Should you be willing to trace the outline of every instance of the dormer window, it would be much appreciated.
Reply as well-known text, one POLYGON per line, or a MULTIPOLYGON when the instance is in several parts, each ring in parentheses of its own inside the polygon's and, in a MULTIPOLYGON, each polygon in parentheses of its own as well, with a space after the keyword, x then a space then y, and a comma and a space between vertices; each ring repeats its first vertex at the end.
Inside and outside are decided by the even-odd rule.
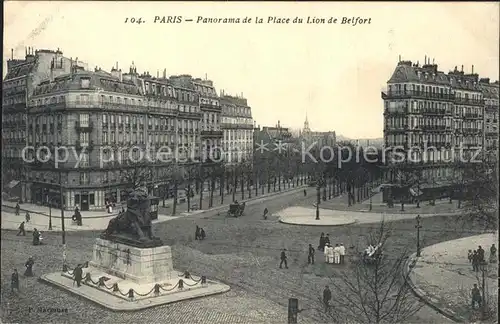
POLYGON ((81 88, 86 89, 90 88, 90 78, 81 78, 80 80, 80 84, 81 88))

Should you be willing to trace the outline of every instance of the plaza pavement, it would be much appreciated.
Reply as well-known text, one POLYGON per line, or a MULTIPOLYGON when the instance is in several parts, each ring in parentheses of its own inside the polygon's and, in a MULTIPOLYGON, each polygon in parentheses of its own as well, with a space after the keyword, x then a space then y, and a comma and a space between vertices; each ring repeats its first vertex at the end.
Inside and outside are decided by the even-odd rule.
MULTIPOLYGON (((485 250, 485 258, 488 262, 490 254, 489 249, 493 243, 498 246, 498 233, 489 233, 447 241, 426 247, 421 250, 421 257, 417 258, 415 254, 410 257, 407 266, 407 272, 413 261, 416 261, 410 274, 410 284, 416 293, 422 300, 454 321, 465 323, 474 322, 479 314, 472 312, 470 294, 474 283, 481 289, 482 273, 475 274, 472 270, 472 266, 468 261, 467 256, 468 250, 476 250, 480 244, 485 250)), ((488 263, 488 271, 486 277, 486 284, 487 298, 493 299, 493 306, 498 297, 498 263, 492 264, 488 263)))

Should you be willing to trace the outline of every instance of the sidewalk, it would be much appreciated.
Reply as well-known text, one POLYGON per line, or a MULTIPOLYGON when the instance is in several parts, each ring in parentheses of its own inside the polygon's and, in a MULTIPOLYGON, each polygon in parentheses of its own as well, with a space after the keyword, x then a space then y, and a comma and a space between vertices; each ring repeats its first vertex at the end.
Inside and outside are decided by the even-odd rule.
MULTIPOLYGON (((45 206, 38 205, 29 203, 20 204, 20 214, 24 217, 27 210, 30 214, 31 217, 34 214, 40 214, 45 216, 49 216, 50 212, 50 208, 45 206)), ((82 218, 107 218, 117 216, 121 206, 118 204, 111 214, 103 210, 93 211, 81 211, 82 218)), ((15 208, 16 204, 15 202, 2 201, 2 206, 10 207, 11 208, 15 208)), ((52 216, 56 215, 60 215, 61 210, 58 208, 51 208, 52 216)), ((74 214, 74 210, 65 210, 65 214, 70 218, 74 214)))
MULTIPOLYGON (((467 255, 469 249, 475 250, 480 244, 485 250, 485 260, 489 260, 490 253, 489 248, 498 242, 498 233, 493 234, 484 234, 440 243, 422 249, 420 259, 412 254, 405 268, 408 272, 414 259, 416 262, 410 275, 409 284, 418 296, 426 303, 454 321, 468 323, 478 320, 478 312, 472 310, 470 296, 473 285, 477 284, 481 291, 482 283, 482 271, 476 273, 472 271, 472 265, 468 262, 467 255)), ((486 296, 494 306, 497 300, 498 292, 498 263, 494 264, 489 263, 485 278, 486 296)))
POLYGON ((421 214, 454 214, 458 213, 462 210, 457 207, 457 201, 453 201, 451 205, 448 199, 436 200, 435 206, 431 206, 428 202, 420 202, 420 208, 416 208, 416 204, 404 204, 404 211, 401 211, 401 204, 394 204, 394 208, 389 208, 386 204, 382 202, 382 193, 377 193, 372 198, 372 210, 370 210, 370 199, 365 200, 360 203, 356 203, 351 206, 348 206, 348 200, 347 195, 343 195, 330 199, 332 200, 321 201, 320 208, 344 211, 370 212, 375 213, 402 214, 410 214, 414 215, 421 214))
MULTIPOLYGON (((82 219, 82 226, 74 225, 70 214, 65 213, 65 231, 103 230, 107 228, 109 221, 117 215, 110 214, 106 217, 86 218, 82 219)), ((24 214, 16 215, 14 213, 1 210, 1 230, 18 230, 20 223, 25 220, 24 214)), ((25 224, 25 228, 26 232, 31 232, 35 228, 43 232, 48 231, 49 223, 49 216, 43 214, 31 213, 30 211, 30 222, 25 224)), ((60 210, 56 210, 56 212, 52 214, 52 231, 62 231, 60 210)), ((168 216, 160 214, 157 220, 152 220, 153 224, 159 223, 178 218, 180 216, 168 216)))

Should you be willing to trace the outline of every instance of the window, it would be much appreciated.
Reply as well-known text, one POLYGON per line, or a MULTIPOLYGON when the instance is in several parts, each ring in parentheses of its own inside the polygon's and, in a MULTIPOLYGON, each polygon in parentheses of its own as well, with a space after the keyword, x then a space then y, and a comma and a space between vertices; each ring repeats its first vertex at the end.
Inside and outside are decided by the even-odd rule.
POLYGON ((88 105, 90 102, 90 98, 88 94, 81 94, 80 97, 80 102, 81 104, 88 105))
POLYGON ((107 132, 103 132, 103 136, 102 138, 103 144, 108 144, 108 143, 109 137, 108 139, 108 134, 107 132))
POLYGON ((83 145, 88 145, 89 141, 89 133, 80 133, 80 144, 83 145))
POLYGON ((103 116, 102 114, 102 122, 103 124, 107 124, 108 122, 108 115, 104 114, 103 116))
POLYGON ((89 114, 80 114, 79 116, 80 126, 87 127, 89 126, 89 114))
POLYGON ((83 167, 88 167, 89 165, 89 153, 87 152, 82 152, 80 156, 80 166, 83 167))
POLYGON ((80 184, 89 184, 90 180, 89 182, 89 173, 87 172, 81 172, 80 175, 80 184))
POLYGON ((95 203, 95 194, 89 194, 89 203, 90 205, 94 205, 95 203))

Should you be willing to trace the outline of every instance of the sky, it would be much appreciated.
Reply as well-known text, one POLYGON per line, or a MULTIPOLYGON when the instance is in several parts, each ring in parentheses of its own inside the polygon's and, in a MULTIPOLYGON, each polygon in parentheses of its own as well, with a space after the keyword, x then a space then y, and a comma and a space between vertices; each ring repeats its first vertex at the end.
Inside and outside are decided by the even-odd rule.
POLYGON ((217 89, 247 98, 257 125, 273 126, 279 121, 283 127, 302 128, 306 113, 313 131, 333 131, 351 138, 377 138, 383 136, 383 102, 380 95, 400 59, 423 63, 425 55, 434 59, 440 70, 447 72, 457 66, 470 73, 472 64, 481 77, 499 78, 499 4, 492 2, 430 2, 367 3, 341 2, 176 2, 82 2, 6 1, 4 5, 4 56, 4 67, 13 47, 15 58, 23 58, 26 45, 39 49, 61 49, 65 57, 73 57, 108 71, 117 63, 122 70, 127 71, 133 60, 139 73, 147 70, 153 75, 166 69, 168 75, 188 74, 213 80, 217 89), (253 18, 249 24, 209 24, 195 23, 199 16, 209 18, 253 18), (155 16, 163 17, 168 15, 194 19, 177 24, 153 24, 155 16), (370 24, 358 25, 340 24, 342 17, 372 18, 370 24), (332 17, 339 19, 336 24, 305 24, 308 16, 328 19, 332 17), (269 16, 290 19, 290 24, 266 23, 269 16), (124 23, 127 17, 147 21, 141 24, 124 23), (304 18, 304 24, 292 24, 294 17, 304 18), (264 24, 255 24, 256 17, 264 18, 264 24))

